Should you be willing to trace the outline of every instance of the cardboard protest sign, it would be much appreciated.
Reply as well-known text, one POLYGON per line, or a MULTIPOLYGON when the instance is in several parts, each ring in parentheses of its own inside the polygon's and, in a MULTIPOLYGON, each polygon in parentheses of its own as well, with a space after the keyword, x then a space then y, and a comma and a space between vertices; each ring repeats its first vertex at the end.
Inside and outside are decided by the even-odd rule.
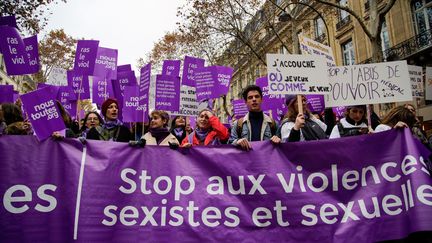
POLYGON ((409 74, 412 90, 412 96, 418 98, 424 97, 424 91, 423 72, 423 68, 420 66, 408 65, 408 68, 409 74))
POLYGON ((299 37, 300 49, 303 55, 305 54, 323 56, 325 57, 327 66, 328 67, 336 66, 335 59, 331 47, 325 45, 321 43, 314 40, 308 38, 302 35, 299 35, 299 37))
POLYGON ((9 26, 4 25, 0 27, 0 50, 3 55, 4 60, 6 68, 7 75, 19 75, 32 73, 32 69, 29 63, 29 59, 27 54, 25 45, 17 29, 9 26))
POLYGON ((412 96, 411 85, 409 81, 408 67, 405 61, 397 61, 391 62, 357 65, 337 67, 333 67, 329 68, 329 72, 331 91, 326 100, 326 107, 358 105, 394 102, 412 101, 412 96))
POLYGON ((199 108, 199 104, 196 97, 196 91, 195 87, 188 86, 184 85, 181 85, 180 92, 180 107, 178 112, 171 112, 171 115, 193 116, 198 116, 199 108))
POLYGON ((330 87, 328 83, 327 67, 324 56, 304 55, 294 55, 272 54, 267 54, 267 67, 269 82, 269 94, 324 94, 330 92, 330 87))
POLYGON ((243 117, 249 112, 244 99, 240 99, 236 100, 233 100, 232 103, 234 112, 234 116, 238 119, 242 118, 243 117))
POLYGON ((147 105, 140 105, 139 102, 140 97, 139 92, 139 87, 137 86, 126 86, 124 90, 123 107, 122 113, 123 121, 124 122, 142 122, 143 120, 143 111, 145 115, 146 114, 148 113, 147 109, 147 105))
POLYGON ((25 112, 28 114, 29 120, 37 137, 40 141, 45 139, 51 136, 54 131, 59 131, 65 129, 65 125, 61 116, 58 108, 55 102, 56 97, 52 91, 49 90, 53 87, 47 87, 40 89, 21 95, 21 98, 25 112))
POLYGON ((0 85, 0 104, 3 103, 10 103, 14 102, 13 98, 14 90, 14 86, 12 85, 0 85))
POLYGON ((102 47, 98 47, 97 55, 96 57, 94 70, 93 75, 94 76, 102 77, 108 79, 108 80, 117 79, 117 66, 118 50, 114 49, 106 48, 102 47))
POLYGON ((93 76, 93 80, 92 84, 93 88, 92 91, 92 99, 93 103, 95 103, 101 106, 103 102, 110 97, 115 97, 115 96, 112 84, 112 80, 108 80, 104 78, 93 76))
POLYGON ((180 77, 163 75, 157 75, 156 78, 155 104, 155 109, 157 110, 172 111, 177 112, 179 111, 180 97, 180 77))
POLYGON ((59 86, 63 86, 68 85, 67 74, 67 70, 62 68, 57 67, 53 67, 49 75, 48 79, 46 83, 49 84, 59 86))
POLYGON ((187 56, 185 56, 183 64, 182 84, 183 85, 185 85, 195 87, 194 73, 196 69, 204 67, 205 61, 204 59, 187 56))
POLYGON ((88 76, 93 74, 95 66, 95 61, 97 56, 99 41, 95 40, 78 40, 76 52, 75 56, 74 69, 78 74, 86 75, 88 76))
POLYGON ((39 72, 40 68, 39 58, 38 45, 37 35, 35 35, 24 39, 23 40, 27 54, 29 65, 29 74, 39 72))
POLYGON ((88 76, 78 73, 74 70, 68 70, 67 73, 68 86, 70 86, 73 90, 77 98, 80 100, 86 99, 90 99, 89 82, 88 76))
POLYGON ((179 60, 164 60, 163 62, 162 73, 160 74, 164 75, 179 76, 180 70, 181 61, 179 60))
POLYGON ((208 99, 218 98, 222 95, 226 95, 229 89, 229 84, 233 73, 233 69, 229 67, 221 66, 208 66, 210 67, 199 68, 194 71, 194 78, 196 82, 196 92, 198 101, 202 101, 208 99))
POLYGON ((426 67, 426 72, 425 89, 425 96, 426 100, 432 100, 432 67, 426 67))

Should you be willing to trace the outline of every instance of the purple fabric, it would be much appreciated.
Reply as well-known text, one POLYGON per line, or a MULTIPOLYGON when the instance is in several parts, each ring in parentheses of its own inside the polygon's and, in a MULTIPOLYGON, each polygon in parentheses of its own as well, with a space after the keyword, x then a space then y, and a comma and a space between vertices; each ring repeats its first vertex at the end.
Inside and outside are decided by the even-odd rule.
POLYGON ((149 63, 140 69, 140 75, 139 90, 140 102, 140 106, 144 107, 145 112, 141 115, 143 115, 142 121, 143 119, 145 123, 149 120, 148 117, 148 113, 149 93, 151 77, 151 64, 149 63))
POLYGON ((13 15, 9 15, 11 16, 0 16, 0 26, 3 25, 10 26, 8 27, 13 27, 19 30, 16 20, 15 16, 13 15))
POLYGON ((116 80, 112 80, 112 84, 114 93, 114 97, 118 100, 119 104, 119 117, 122 121, 123 117, 122 119, 123 113, 122 115, 123 104, 124 94, 124 90, 126 86, 135 86, 136 84, 136 78, 134 72, 135 71, 125 71, 127 72, 123 72, 117 73, 117 78, 116 80))
MULTIPOLYGON (((13 100, 14 104, 20 97, 20 95, 17 91, 16 94, 14 90, 13 96, 13 100)), ((1 104, 1 100, 0 102, 1 104)))
POLYGON ((14 86, 12 85, 0 85, 0 104, 6 102, 10 103, 14 102, 13 98, 14 92, 14 86))
POLYGON ((79 40, 77 44, 77 47, 75 56, 74 69, 77 73, 85 75, 93 75, 94 70, 95 66, 95 61, 97 56, 99 41, 95 40, 79 40))
POLYGON ((155 108, 157 110, 171 111, 178 112, 180 105, 180 77, 163 75, 157 75, 156 80, 155 108))
POLYGON ((99 77, 93 76, 93 81, 92 86, 93 84, 92 93, 92 99, 93 103, 95 103, 101 106, 104 101, 110 97, 115 97, 114 91, 113 89, 112 80, 107 80, 103 78, 99 77))
POLYGON ((320 113, 324 111, 325 107, 324 99, 324 95, 306 95, 307 101, 307 105, 310 111, 320 113))
POLYGON ((181 61, 179 60, 164 60, 163 62, 162 73, 161 73, 162 75, 179 76, 180 70, 181 61))
POLYGON ((345 110, 346 112, 346 107, 344 106, 340 106, 338 107, 333 107, 332 109, 336 116, 340 118, 343 118, 344 116, 345 110))
POLYGON ((243 117, 248 113, 248 109, 244 100, 245 99, 239 99, 237 100, 233 100, 232 103, 234 112, 234 116, 238 119, 243 117))
POLYGON ((229 67, 221 66, 211 66, 209 67, 199 68, 195 70, 194 74, 194 78, 196 82, 196 88, 197 100, 200 101, 213 98, 218 98, 222 95, 226 95, 229 89, 229 84, 233 73, 233 69, 229 67))
POLYGON ((183 64, 182 84, 183 85, 185 85, 195 87, 196 85, 194 78, 194 71, 198 68, 203 68, 205 63, 204 59, 187 56, 185 56, 183 64))
POLYGON ((96 55, 95 65, 94 69, 93 76, 103 77, 109 80, 113 79, 117 79, 117 66, 118 50, 114 49, 106 48, 102 47, 98 47, 97 56, 96 55))
POLYGON ((27 56, 29 61, 29 65, 30 69, 29 68, 29 73, 35 73, 39 72, 40 68, 39 56, 38 47, 38 42, 37 35, 35 35, 24 39, 23 40, 27 54, 27 56))
POLYGON ((67 72, 68 86, 72 88, 76 96, 79 100, 88 99, 90 99, 89 85, 89 81, 88 76, 80 74, 74 70, 68 70, 67 72))
POLYGON ((285 99, 284 95, 275 95, 269 94, 268 85, 268 80, 267 76, 259 78, 256 81, 256 85, 260 87, 261 87, 263 94, 263 101, 261 107, 263 111, 267 111, 272 113, 272 117, 277 121, 279 121, 281 116, 282 117, 287 112, 287 108, 285 104, 285 99))
POLYGON ((21 95, 21 98, 25 112, 28 114, 29 119, 36 134, 39 140, 43 140, 51 136, 54 131, 59 131, 65 129, 65 125, 61 116, 58 108, 55 103, 56 96, 55 89, 51 87, 47 87, 25 94, 21 95))
POLYGON ((26 50, 25 45, 17 29, 9 26, 4 25, 0 27, 0 51, 3 55, 5 63, 6 69, 8 75, 19 75, 32 73, 32 70, 29 64, 29 61, 26 50))
POLYGON ((70 86, 55 86, 58 87, 57 99, 62 105, 65 109, 72 117, 76 117, 77 105, 77 97, 70 86))
POLYGON ((140 96, 139 95, 139 87, 137 86, 126 86, 124 90, 123 111, 122 109, 123 118, 123 122, 143 122, 143 110, 147 115, 147 107, 140 106, 139 101, 140 96))
POLYGON ((123 65, 117 66, 117 72, 121 72, 132 71, 132 69, 131 64, 127 64, 123 65))
POLYGON ((67 139, 63 142, 49 140, 39 143, 30 136, 0 136, 0 151, 4 151, 0 156, 0 192, 7 206, 0 209, 1 239, 6 242, 71 242, 76 231, 77 242, 132 242, 136 241, 161 242, 175 242, 179 240, 187 242, 242 242, 246 239, 262 242, 373 242, 406 237, 411 232, 432 230, 431 186, 432 179, 421 161, 430 153, 406 129, 340 139, 282 144, 276 147, 270 142, 252 142, 253 150, 245 153, 230 145, 215 147, 196 146, 186 150, 175 151, 167 147, 149 146, 139 149, 120 143, 87 140, 82 183, 80 190, 78 222, 74 224, 76 208, 80 166, 83 154, 81 145, 77 140, 67 139), (370 216, 374 210, 373 201, 376 201, 378 214, 370 216), (27 203, 23 197, 25 187, 33 193, 27 192, 27 203))

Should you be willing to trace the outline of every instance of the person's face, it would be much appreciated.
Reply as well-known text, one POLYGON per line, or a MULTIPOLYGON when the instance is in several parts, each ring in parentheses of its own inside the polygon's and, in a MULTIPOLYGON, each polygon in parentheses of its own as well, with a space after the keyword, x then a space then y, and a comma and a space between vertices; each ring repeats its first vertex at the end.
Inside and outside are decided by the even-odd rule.
POLYGON ((409 110, 409 111, 415 115, 416 115, 416 110, 413 106, 409 105, 405 107, 409 110))
POLYGON ((253 111, 256 112, 261 111, 261 108, 262 98, 259 92, 255 90, 251 90, 253 91, 249 91, 247 95, 246 104, 249 111, 253 111))
POLYGON ((113 103, 109 105, 106 113, 106 118, 109 120, 116 120, 118 116, 118 107, 116 103, 113 103))
POLYGON ((166 121, 160 116, 156 114, 153 114, 151 117, 150 128, 154 129, 158 128, 162 128, 164 125, 166 121))
POLYGON ((100 125, 100 123, 99 119, 97 115, 93 113, 90 113, 87 118, 86 123, 87 124, 85 124, 87 128, 89 128, 96 127, 100 125))
POLYGON ((199 116, 198 117, 197 122, 197 126, 202 129, 206 129, 210 127, 209 118, 206 113, 207 112, 201 112, 199 116))
POLYGON ((177 118, 175 122, 175 127, 181 127, 186 125, 186 122, 185 118, 186 117, 181 116, 177 117, 177 118))
POLYGON ((349 117, 357 123, 361 121, 365 113, 365 111, 363 109, 354 107, 349 110, 349 117))

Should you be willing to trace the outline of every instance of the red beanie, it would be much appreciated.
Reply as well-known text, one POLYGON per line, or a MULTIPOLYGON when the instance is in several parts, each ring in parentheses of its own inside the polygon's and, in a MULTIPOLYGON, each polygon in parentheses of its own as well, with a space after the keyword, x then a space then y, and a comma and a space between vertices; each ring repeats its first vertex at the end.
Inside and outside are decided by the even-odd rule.
POLYGON ((105 118, 106 117, 106 113, 109 106, 113 103, 114 103, 119 107, 117 100, 113 98, 108 98, 108 99, 104 101, 101 108, 102 110, 102 114, 105 118))

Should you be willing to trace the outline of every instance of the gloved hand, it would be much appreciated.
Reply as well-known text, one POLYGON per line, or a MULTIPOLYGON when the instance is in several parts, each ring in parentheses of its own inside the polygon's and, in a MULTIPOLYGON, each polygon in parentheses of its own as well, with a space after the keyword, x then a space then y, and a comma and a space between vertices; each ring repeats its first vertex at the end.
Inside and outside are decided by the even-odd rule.
POLYGON ((178 143, 174 143, 168 142, 170 148, 174 150, 177 150, 179 148, 179 144, 178 143))
POLYGON ((137 141, 129 141, 129 146, 134 147, 141 147, 141 148, 145 147, 146 144, 146 140, 145 139, 141 139, 137 141))
POLYGON ((87 142, 85 137, 78 137, 78 139, 84 146, 87 142))

